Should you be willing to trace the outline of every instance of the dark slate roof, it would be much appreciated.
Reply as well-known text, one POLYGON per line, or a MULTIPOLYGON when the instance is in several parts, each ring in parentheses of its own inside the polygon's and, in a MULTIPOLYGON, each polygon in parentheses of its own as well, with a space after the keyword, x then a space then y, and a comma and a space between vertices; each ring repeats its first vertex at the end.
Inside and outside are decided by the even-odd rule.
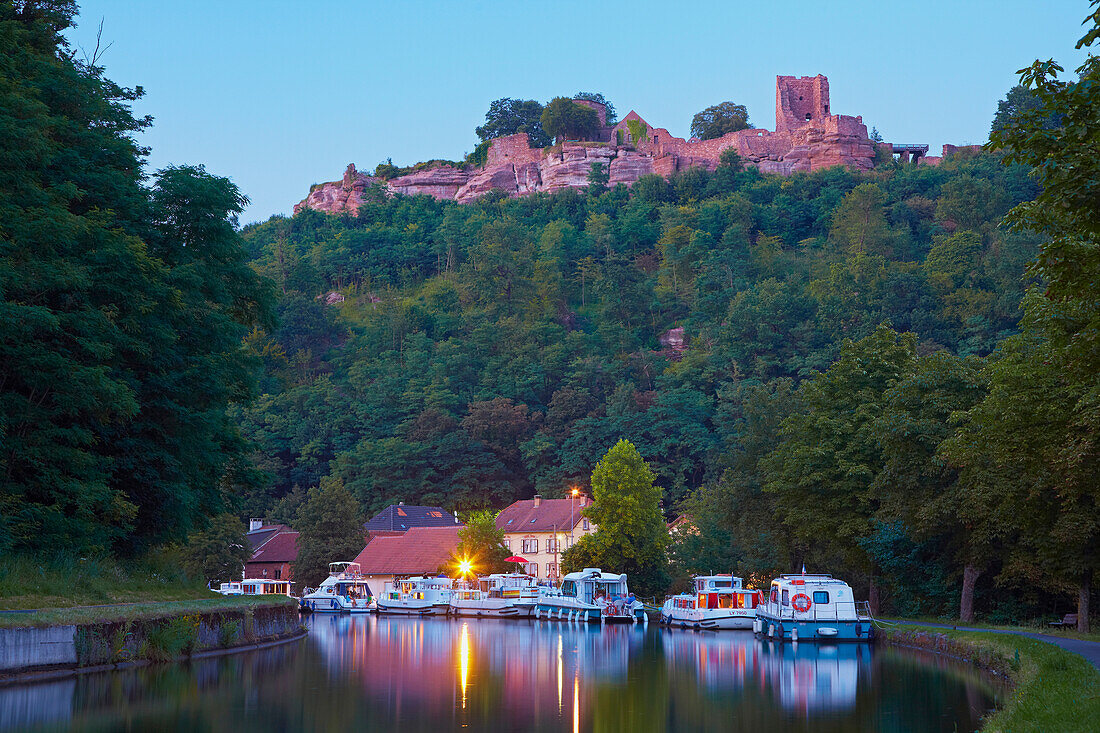
POLYGON ((298 550, 297 546, 298 532, 290 531, 280 531, 259 547, 255 549, 249 562, 260 563, 271 563, 292 562, 296 561, 298 550))
POLYGON ((578 499, 542 499, 536 508, 534 500, 523 500, 515 502, 500 512, 496 520, 497 527, 507 533, 569 531, 571 515, 574 528, 582 521, 582 505, 578 499))
POLYGON ((372 575, 410 575, 425 574, 432 575, 446 566, 459 542, 458 531, 462 526, 453 524, 448 527, 413 527, 402 535, 374 537, 354 561, 360 564, 362 573, 372 575))
POLYGON ((377 530, 390 531, 404 531, 417 527, 431 527, 458 526, 455 517, 440 507, 407 505, 391 505, 365 523, 364 528, 369 531, 377 530))
POLYGON ((291 528, 282 524, 264 525, 259 529, 247 532, 246 535, 252 550, 256 550, 276 535, 281 532, 291 531, 291 528))

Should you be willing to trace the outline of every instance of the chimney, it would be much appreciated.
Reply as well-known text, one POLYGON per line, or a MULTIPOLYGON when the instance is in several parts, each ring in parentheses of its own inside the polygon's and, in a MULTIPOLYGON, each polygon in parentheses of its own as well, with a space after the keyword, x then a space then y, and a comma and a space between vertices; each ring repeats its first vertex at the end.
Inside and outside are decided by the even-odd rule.
POLYGON ((587 499, 586 495, 582 494, 579 497, 579 507, 584 508, 587 504, 587 499))
POLYGON ((457 510, 453 511, 455 522, 456 524, 460 524, 459 516, 458 515, 457 510))
POLYGON ((541 495, 536 494, 534 497, 534 501, 533 505, 536 509, 540 506, 542 497, 541 496, 541 495))
POLYGON ((249 532, 255 531, 261 529, 263 525, 263 519, 257 518, 251 518, 249 521, 249 532))

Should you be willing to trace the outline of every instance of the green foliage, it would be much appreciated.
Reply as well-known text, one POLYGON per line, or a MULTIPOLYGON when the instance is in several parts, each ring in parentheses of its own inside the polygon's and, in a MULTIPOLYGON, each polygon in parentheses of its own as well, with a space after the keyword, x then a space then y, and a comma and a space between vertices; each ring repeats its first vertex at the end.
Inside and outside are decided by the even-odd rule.
POLYGON ((668 532, 660 510, 661 489, 653 484, 656 477, 632 443, 620 439, 595 466, 591 479, 594 504, 582 512, 597 526, 596 532, 585 536, 562 554, 562 573, 574 572, 585 567, 599 567, 610 572, 628 573, 633 590, 640 595, 652 595, 663 589, 668 583, 668 532))
POLYGON ((634 119, 625 120, 630 134, 631 141, 635 144, 648 140, 648 126, 642 121, 634 119))
POLYGON ((599 121, 596 112, 590 108, 576 103, 566 97, 557 97, 550 101, 541 113, 541 124, 544 131, 551 139, 564 140, 585 140, 590 138, 598 131, 599 121))
POLYGON ((743 170, 745 166, 743 160, 735 148, 732 147, 724 149, 720 154, 719 159, 719 166, 734 172, 739 172, 743 170))
POLYGON ((468 167, 482 167, 486 164, 488 151, 491 144, 491 140, 484 140, 477 145, 472 152, 468 154, 464 160, 464 164, 468 167))
POLYGON ((452 565, 456 567, 461 560, 471 561, 473 573, 480 575, 514 571, 514 565, 503 561, 512 554, 504 546, 504 530, 496 527, 496 519, 498 512, 479 510, 471 513, 464 518, 465 526, 458 531, 460 543, 453 554, 452 565))
POLYGON ((157 171, 146 188, 142 170, 146 152, 134 139, 151 121, 134 118, 129 107, 143 92, 121 88, 103 76, 101 67, 77 62, 61 35, 76 8, 56 2, 44 10, 36 4, 0 6, 0 32, 6 57, 0 75, 0 377, 0 551, 139 552, 150 545, 186 534, 193 524, 229 508, 222 483, 227 467, 247 451, 225 409, 252 396, 259 362, 239 345, 250 328, 268 321, 268 289, 249 266, 235 224, 245 199, 229 180, 188 165, 157 171))
POLYGON ((598 196, 607 191, 607 186, 609 179, 609 171, 605 170, 604 165, 599 162, 594 162, 591 166, 587 179, 588 181, 588 194, 591 196, 598 196))
POLYGON ((245 536, 246 529, 243 522, 232 514, 224 514, 213 518, 207 527, 198 531, 192 532, 183 548, 184 567, 190 576, 200 578, 212 587, 223 582, 240 579, 244 565, 252 555, 245 536))
MULTIPOLYGON (((1039 97, 1034 90, 1024 85, 1019 84, 1012 87, 1006 94, 1005 98, 999 101, 991 126, 991 136, 1005 131, 1012 126, 1023 116, 1027 115, 1034 119, 1041 119, 1041 114, 1035 114, 1043 105, 1043 101, 1039 97)), ((1045 122, 1041 122, 1042 129, 1049 130, 1057 129, 1060 125, 1060 116, 1055 112, 1048 112, 1045 122)))
POLYGON ((602 93, 584 92, 579 92, 572 98, 587 100, 597 102, 603 104, 606 109, 606 123, 613 126, 617 121, 617 113, 612 103, 606 100, 602 93))
POLYGON ((340 479, 327 477, 322 479, 319 486, 309 490, 306 500, 299 508, 294 526, 299 532, 297 558, 293 566, 293 578, 302 587, 316 587, 328 576, 328 563, 352 561, 363 550, 365 533, 359 505, 340 479))
POLYGON ((695 114, 692 120, 690 130, 691 136, 703 140, 718 138, 728 133, 750 128, 749 116, 746 106, 727 101, 709 107, 695 114))
MULTIPOLYGON (((527 133, 532 147, 542 148, 551 145, 551 138, 544 130, 544 123, 542 119, 544 108, 539 102, 532 100, 519 100, 508 98, 493 100, 485 116, 485 124, 476 128, 475 132, 483 143, 495 138, 521 133, 527 133)), ((483 161, 478 165, 484 165, 483 161)))

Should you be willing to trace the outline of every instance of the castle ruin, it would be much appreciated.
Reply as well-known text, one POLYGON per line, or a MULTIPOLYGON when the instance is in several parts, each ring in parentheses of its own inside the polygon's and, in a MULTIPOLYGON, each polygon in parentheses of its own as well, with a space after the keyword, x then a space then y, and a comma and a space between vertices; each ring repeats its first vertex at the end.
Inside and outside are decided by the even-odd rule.
MULTIPOLYGON (((861 116, 836 115, 830 112, 829 83, 824 75, 809 77, 778 76, 776 80, 776 130, 745 129, 710 140, 686 139, 673 136, 667 129, 653 127, 633 110, 612 127, 606 123, 606 107, 590 100, 573 100, 595 110, 601 125, 592 139, 563 142, 547 148, 531 148, 526 132, 491 140, 485 167, 466 170, 446 164, 384 181, 360 173, 350 164, 342 180, 315 186, 294 211, 307 207, 331 213, 358 211, 365 189, 380 182, 392 193, 427 195, 466 203, 497 189, 513 195, 586 187, 592 165, 599 162, 609 174, 611 187, 621 183, 630 185, 646 174, 668 175, 694 166, 715 170, 723 151, 734 148, 746 165, 753 165, 763 172, 785 175, 840 165, 859 170, 873 169, 877 144, 870 140, 861 116), (646 129, 640 140, 632 139, 630 120, 636 129, 646 129)), ((939 163, 939 158, 927 158, 927 145, 884 145, 887 151, 926 165, 939 163)))

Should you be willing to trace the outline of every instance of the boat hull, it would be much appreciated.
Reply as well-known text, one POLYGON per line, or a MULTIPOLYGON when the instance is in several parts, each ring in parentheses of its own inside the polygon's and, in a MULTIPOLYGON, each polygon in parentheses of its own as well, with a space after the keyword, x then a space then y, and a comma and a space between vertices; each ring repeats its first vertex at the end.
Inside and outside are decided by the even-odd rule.
POLYGON ((804 620, 788 618, 777 618, 759 613, 752 629, 759 636, 780 641, 827 642, 845 641, 864 642, 873 640, 875 635, 874 625, 871 619, 843 620, 804 620))
POLYGON ((316 613, 345 613, 360 614, 374 612, 374 607, 368 603, 346 601, 339 597, 326 596, 317 598, 306 597, 301 599, 300 606, 303 610, 316 613))
POLYGON ((662 609, 660 620, 662 624, 675 628, 707 630, 752 630, 754 625, 755 614, 715 613, 677 613, 674 609, 671 613, 666 609, 662 609))
POLYGON ((517 604, 510 601, 499 599, 482 599, 484 600, 451 601, 449 612, 452 616, 475 617, 529 618, 533 615, 534 604, 517 604))
POLYGON ((612 615, 604 614, 599 606, 592 604, 587 604, 567 598, 541 599, 536 605, 535 618, 544 618, 550 620, 574 620, 595 623, 632 623, 636 622, 644 623, 649 619, 642 608, 635 609, 631 612, 612 615))
POLYGON ((377 613, 389 615, 436 616, 448 615, 449 605, 424 601, 387 601, 379 600, 377 604, 377 613))

